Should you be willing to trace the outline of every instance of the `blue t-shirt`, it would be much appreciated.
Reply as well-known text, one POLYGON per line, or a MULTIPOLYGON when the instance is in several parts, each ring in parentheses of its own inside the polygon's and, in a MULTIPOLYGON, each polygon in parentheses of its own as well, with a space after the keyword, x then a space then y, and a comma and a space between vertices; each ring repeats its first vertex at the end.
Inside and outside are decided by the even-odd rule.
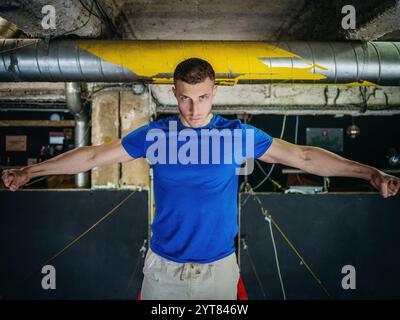
POLYGON ((138 128, 122 138, 122 145, 133 158, 145 157, 153 167, 154 181, 154 193, 156 208, 152 229, 151 249, 157 254, 167 259, 181 263, 210 263, 229 255, 235 251, 234 240, 238 230, 237 212, 238 173, 244 158, 258 158, 266 152, 273 140, 267 133, 250 125, 241 123, 240 119, 230 120, 215 114, 209 124, 200 128, 184 127, 177 114, 169 117, 157 120, 138 128), (243 158, 235 157, 240 152, 243 158))

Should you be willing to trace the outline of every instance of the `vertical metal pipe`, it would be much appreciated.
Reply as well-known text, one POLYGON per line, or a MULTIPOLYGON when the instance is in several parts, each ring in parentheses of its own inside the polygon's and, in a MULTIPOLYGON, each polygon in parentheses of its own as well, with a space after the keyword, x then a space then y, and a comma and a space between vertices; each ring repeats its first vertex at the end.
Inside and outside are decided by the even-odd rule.
MULTIPOLYGON (((88 113, 86 109, 83 105, 81 99, 81 88, 79 83, 73 82, 65 82, 66 98, 68 108, 75 118, 75 148, 89 145, 89 134, 88 113)), ((87 172, 82 172, 75 175, 75 183, 77 187, 82 188, 89 188, 89 171, 85 171, 87 172)))

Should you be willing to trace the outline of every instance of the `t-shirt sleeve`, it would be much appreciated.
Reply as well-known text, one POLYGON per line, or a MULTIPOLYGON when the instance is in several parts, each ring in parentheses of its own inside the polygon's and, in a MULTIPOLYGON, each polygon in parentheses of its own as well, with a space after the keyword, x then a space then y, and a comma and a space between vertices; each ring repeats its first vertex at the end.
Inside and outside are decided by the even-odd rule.
POLYGON ((258 158, 262 156, 269 148, 271 145, 273 141, 273 137, 272 137, 264 131, 253 126, 248 124, 242 124, 245 131, 245 135, 247 130, 253 130, 254 134, 254 158, 258 158))
POLYGON ((149 125, 144 125, 140 127, 131 132, 122 138, 121 143, 129 155, 135 158, 145 157, 146 152, 145 151, 145 146, 146 136, 148 129, 149 125))

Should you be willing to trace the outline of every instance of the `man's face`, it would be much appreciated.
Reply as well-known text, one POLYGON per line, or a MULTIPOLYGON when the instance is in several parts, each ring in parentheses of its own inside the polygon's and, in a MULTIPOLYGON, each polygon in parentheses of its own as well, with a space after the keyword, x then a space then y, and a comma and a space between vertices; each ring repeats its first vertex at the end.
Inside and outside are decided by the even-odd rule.
POLYGON ((193 85, 177 79, 175 86, 172 89, 175 96, 178 102, 181 119, 183 124, 194 128, 203 126, 209 123, 212 118, 211 107, 212 109, 212 102, 217 90, 217 87, 214 83, 214 81, 207 77, 204 81, 193 85))

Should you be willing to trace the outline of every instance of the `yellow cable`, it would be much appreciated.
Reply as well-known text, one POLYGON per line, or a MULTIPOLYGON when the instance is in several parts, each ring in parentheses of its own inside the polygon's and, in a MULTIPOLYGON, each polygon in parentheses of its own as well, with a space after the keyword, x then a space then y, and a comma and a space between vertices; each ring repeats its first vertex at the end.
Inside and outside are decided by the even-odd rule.
POLYGON ((253 197, 259 205, 260 206, 263 213, 267 218, 271 220, 271 221, 283 238, 287 243, 291 249, 301 261, 304 266, 305 266, 307 270, 316 281, 330 299, 333 299, 331 295, 322 282, 316 275, 295 247, 282 230, 269 213, 264 208, 260 199, 256 196, 254 191, 252 189, 250 192, 253 196, 253 197))
POLYGON ((278 231, 291 248, 301 261, 302 263, 317 282, 321 287, 330 299, 332 299, 332 297, 322 282, 315 274, 297 250, 292 243, 283 232, 275 221, 269 213, 267 216, 272 222, 278 231))

